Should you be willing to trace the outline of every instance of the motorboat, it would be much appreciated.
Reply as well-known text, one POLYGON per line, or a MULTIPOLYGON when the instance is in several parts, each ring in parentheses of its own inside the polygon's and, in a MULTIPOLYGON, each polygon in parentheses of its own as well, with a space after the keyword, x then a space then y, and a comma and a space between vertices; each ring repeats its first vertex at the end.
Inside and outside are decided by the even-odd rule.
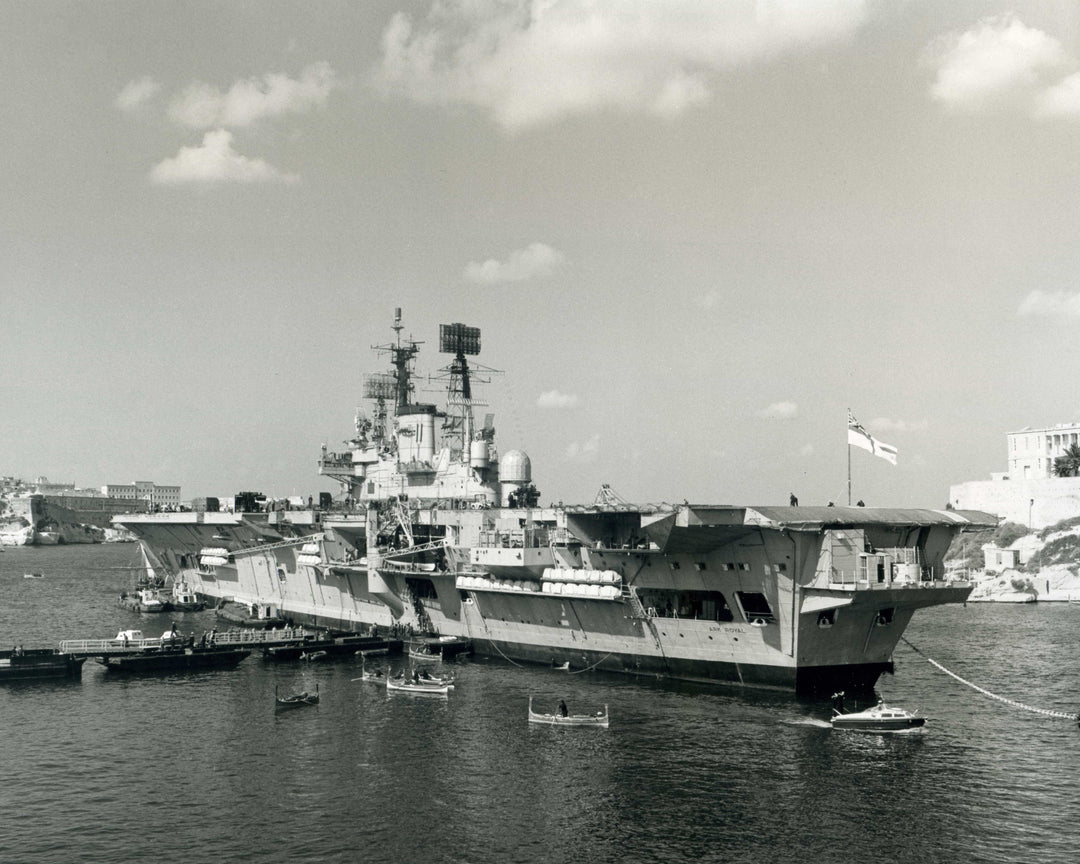
POLYGON ((184 612, 190 612, 202 610, 207 604, 202 600, 184 582, 176 582, 173 586, 172 591, 170 595, 169 602, 173 610, 184 612))
MULTIPOLYGON (((560 711, 553 713, 538 713, 533 710, 532 696, 530 694, 528 708, 528 723, 559 726, 590 726, 604 728, 608 728, 609 724, 608 706, 605 704, 603 711, 588 715, 565 714, 560 711)), ((560 707, 565 707, 564 703, 560 703, 560 707)))
POLYGON ((141 588, 131 592, 121 592, 119 599, 119 606, 134 611, 145 613, 158 613, 170 610, 169 604, 161 599, 156 590, 149 588, 141 588))
POLYGON ((900 732, 913 730, 925 726, 926 718, 917 716, 917 712, 910 712, 904 709, 886 705, 882 700, 874 706, 859 712, 842 712, 835 710, 830 722, 834 729, 869 732, 900 732))

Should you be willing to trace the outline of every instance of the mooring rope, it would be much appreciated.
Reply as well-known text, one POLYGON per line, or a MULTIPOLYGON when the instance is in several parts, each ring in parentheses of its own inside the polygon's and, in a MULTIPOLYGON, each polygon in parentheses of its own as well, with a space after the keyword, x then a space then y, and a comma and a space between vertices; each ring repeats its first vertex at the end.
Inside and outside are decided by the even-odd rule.
POLYGON ((567 673, 575 675, 590 671, 595 668, 611 656, 612 656, 613 652, 610 652, 607 654, 591 666, 575 671, 570 671, 567 673))
POLYGON ((519 668, 524 668, 522 665, 514 661, 505 655, 494 640, 490 639, 491 644, 499 654, 501 657, 512 665, 519 668))
POLYGON ((1016 708, 1046 716, 1070 720, 1080 721, 1080 714, 1063 712, 1035 707, 994 693, 967 680, 956 674, 925 654, 915 646, 905 637, 901 636, 901 640, 933 666, 965 685, 991 698, 1016 708))

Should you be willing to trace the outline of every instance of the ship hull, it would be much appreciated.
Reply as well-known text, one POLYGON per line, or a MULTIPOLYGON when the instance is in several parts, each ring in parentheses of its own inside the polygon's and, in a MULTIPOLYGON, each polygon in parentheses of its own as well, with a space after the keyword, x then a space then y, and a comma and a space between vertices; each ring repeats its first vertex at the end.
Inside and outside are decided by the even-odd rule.
MULTIPOLYGON (((513 521, 567 523, 576 533, 573 542, 515 545, 514 538, 488 537, 479 530, 492 515, 454 510, 444 524, 413 524, 426 541, 410 549, 376 547, 360 513, 346 527, 262 543, 238 515, 229 531, 235 537, 247 531, 253 540, 199 555, 211 529, 190 518, 134 517, 124 522, 165 562, 185 564, 176 575, 197 592, 213 600, 274 604, 279 614, 295 623, 355 632, 376 629, 433 633, 470 640, 475 653, 512 661, 686 681, 814 693, 870 691, 882 673, 892 671, 892 653, 917 609, 965 600, 972 587, 938 578, 934 570, 964 516, 926 511, 873 511, 861 508, 822 508, 814 519, 798 508, 714 508, 684 508, 669 514, 627 514, 629 543, 612 536, 609 512, 590 512, 525 514, 513 521), (844 526, 833 529, 824 518, 844 520, 844 526), (797 515, 803 520, 794 531, 789 520, 797 515), (457 543, 430 540, 453 535, 457 543)), ((414 519, 432 519, 422 511, 414 519)))

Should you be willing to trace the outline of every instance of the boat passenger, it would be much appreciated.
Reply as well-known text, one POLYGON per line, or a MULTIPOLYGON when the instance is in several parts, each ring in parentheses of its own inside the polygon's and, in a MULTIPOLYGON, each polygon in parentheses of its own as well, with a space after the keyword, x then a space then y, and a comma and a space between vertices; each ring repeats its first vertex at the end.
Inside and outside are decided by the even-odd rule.
POLYGON ((560 699, 558 709, 560 717, 568 717, 568 708, 564 700, 560 699))

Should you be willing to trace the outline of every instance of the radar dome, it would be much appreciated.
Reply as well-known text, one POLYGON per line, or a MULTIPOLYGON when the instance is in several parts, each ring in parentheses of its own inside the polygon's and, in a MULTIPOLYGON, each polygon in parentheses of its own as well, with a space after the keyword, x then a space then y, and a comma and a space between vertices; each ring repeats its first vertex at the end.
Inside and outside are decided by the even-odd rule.
POLYGON ((531 479, 531 461, 525 452, 518 450, 509 450, 501 457, 499 465, 499 478, 502 483, 529 483, 531 479))

